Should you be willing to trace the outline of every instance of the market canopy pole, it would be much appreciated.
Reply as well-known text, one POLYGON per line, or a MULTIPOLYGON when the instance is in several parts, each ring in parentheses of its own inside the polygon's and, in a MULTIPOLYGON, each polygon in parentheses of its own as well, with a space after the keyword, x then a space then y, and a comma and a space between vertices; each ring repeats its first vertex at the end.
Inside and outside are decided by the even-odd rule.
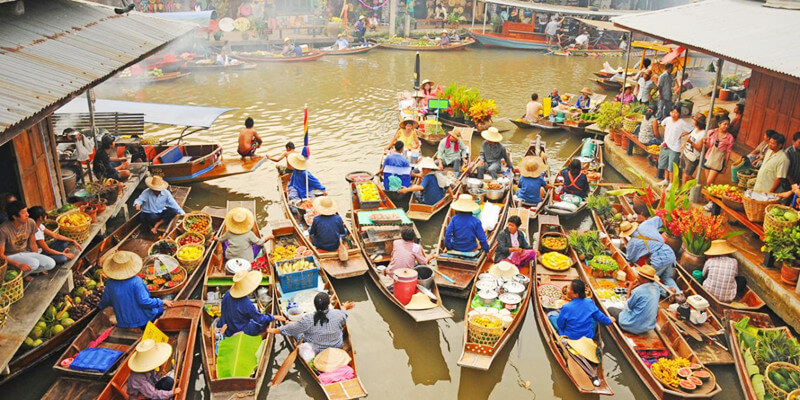
POLYGON ((393 37, 396 36, 396 24, 397 4, 397 0, 390 0, 389 21, 389 37, 393 37))
POLYGON ((471 29, 474 29, 475 19, 475 15, 477 12, 477 0, 473 0, 472 15, 471 25, 471 29))
POLYGON ((410 13, 413 12, 413 3, 409 0, 407 0, 406 3, 404 21, 404 37, 409 37, 410 35, 410 20, 411 18, 410 13))
POLYGON ((420 88, 420 67, 421 69, 420 53, 418 50, 416 53, 415 59, 414 80, 414 90, 419 90, 420 88))
MULTIPOLYGON (((685 79, 688 57, 689 49, 687 48, 684 52, 684 58, 683 65, 681 73, 681 79, 679 83, 679 91, 677 101, 678 105, 679 104, 681 100, 681 96, 683 91, 683 87, 685 79)), ((691 109, 690 112, 691 114, 691 109)))
MULTIPOLYGON (((624 68, 623 77, 622 88, 620 93, 624 94, 626 84, 627 85, 628 68, 633 40, 633 31, 628 32, 628 43, 631 43, 627 47, 625 64, 624 68)), ((622 116, 623 112, 623 108, 622 101, 620 101, 620 115, 622 116)), ((621 100, 624 100, 624 95, 622 95, 620 97, 621 100)))
MULTIPOLYGON (((701 151, 695 178, 698 184, 690 190, 690 201, 694 203, 700 203, 702 200, 702 196, 701 192, 702 188, 701 181, 701 173, 703 161, 705 156, 706 148, 705 146, 706 140, 703 140, 701 151)), ((720 57, 717 64, 716 77, 712 90, 708 116, 706 120, 705 130, 708 132, 710 128, 713 115, 713 110, 715 106, 715 102, 718 92, 718 83, 721 82, 721 77, 724 60, 720 57)))

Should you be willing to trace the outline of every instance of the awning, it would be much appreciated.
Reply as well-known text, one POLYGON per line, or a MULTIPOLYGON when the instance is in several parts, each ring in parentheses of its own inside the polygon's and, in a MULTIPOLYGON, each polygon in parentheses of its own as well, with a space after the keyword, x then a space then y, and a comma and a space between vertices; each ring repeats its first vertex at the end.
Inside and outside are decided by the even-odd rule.
MULTIPOLYGON (((95 104, 95 112, 112 113, 123 113, 144 114, 144 123, 203 128, 209 128, 219 116, 236 108, 226 108, 156 103, 137 102, 101 99, 96 99, 95 104)), ((55 112, 59 114, 74 113, 89 113, 87 99, 79 98, 71 101, 55 112)))
POLYGON ((679 46, 670 52, 662 58, 660 63, 662 64, 666 64, 670 63, 683 54, 685 50, 685 48, 681 46, 679 46))
POLYGON ((584 24, 596 27, 597 28, 602 29, 606 31, 623 32, 628 32, 627 30, 620 28, 616 26, 611 22, 607 21, 594 20, 582 18, 574 17, 572 18, 584 24))
POLYGON ((212 10, 207 11, 174 12, 155 13, 150 15, 160 18, 180 21, 192 23, 204 28, 209 26, 211 20, 216 18, 216 11, 212 10))
POLYGON ((480 0, 486 3, 490 3, 533 10, 538 12, 555 13, 566 16, 576 15, 589 16, 603 16, 610 17, 639 12, 632 10, 620 10, 604 9, 595 11, 588 8, 567 6, 563 6, 540 3, 528 2, 513 0, 480 0))

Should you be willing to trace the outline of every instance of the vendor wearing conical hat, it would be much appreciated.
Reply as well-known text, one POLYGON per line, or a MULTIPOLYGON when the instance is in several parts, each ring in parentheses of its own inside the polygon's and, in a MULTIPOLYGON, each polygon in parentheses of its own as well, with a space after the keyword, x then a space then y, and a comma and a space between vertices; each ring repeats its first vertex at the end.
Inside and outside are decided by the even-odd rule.
POLYGON ((163 308, 171 306, 171 302, 152 297, 143 279, 137 275, 142 269, 143 263, 141 258, 135 253, 127 251, 118 251, 105 259, 102 266, 103 272, 108 278, 105 282, 105 288, 98 307, 101 311, 108 307, 113 307, 117 322, 117 326, 121 328, 143 328, 149 321, 154 321, 163 314, 163 308))
MULTIPOLYGON (((665 240, 659 231, 663 224, 662 218, 656 216, 650 218, 638 225, 632 233, 628 233, 631 229, 620 225, 621 237, 631 236, 626 247, 626 256, 627 260, 633 263, 642 263, 647 262, 656 270, 661 282, 668 287, 673 293, 682 294, 682 292, 673 278, 676 260, 675 254, 671 247, 665 243, 665 240)), ((666 296, 666 290, 662 293, 666 296)))
POLYGON ((480 156, 477 164, 478 168, 477 171, 479 179, 483 177, 485 173, 489 173, 493 179, 497 178, 499 173, 504 170, 502 161, 505 161, 506 168, 510 168, 512 163, 505 147, 500 143, 503 138, 498 129, 492 126, 480 134, 485 140, 481 147, 480 156))
POLYGON ((159 227, 166 222, 167 226, 171 220, 177 215, 182 215, 186 213, 177 202, 170 191, 168 189, 169 185, 160 175, 154 175, 145 179, 145 182, 147 187, 134 202, 134 208, 140 212, 138 218, 144 226, 150 229, 151 233, 156 234, 159 227))
POLYGON ((230 209, 224 219, 226 230, 217 240, 229 243, 225 253, 226 260, 237 258, 243 259, 251 263, 255 260, 253 245, 259 246, 263 245, 265 241, 270 240, 271 236, 259 238, 253 231, 255 224, 255 219, 253 213, 248 209, 242 207, 238 207, 230 209))
POLYGON ((442 187, 436 173, 440 168, 431 157, 422 157, 415 167, 421 170, 421 175, 414 175, 422 178, 420 184, 413 185, 407 188, 401 189, 397 193, 422 192, 416 195, 420 203, 428 205, 434 205, 441 201, 445 195, 445 191, 455 198, 455 195, 449 186, 442 187))
POLYGON ((572 340, 577 340, 583 337, 593 339, 597 331, 597 324, 601 323, 605 325, 609 325, 614 322, 599 309, 591 298, 586 298, 586 287, 584 282, 579 279, 574 279, 567 287, 566 295, 569 302, 563 305, 559 310, 548 313, 548 318, 551 323, 558 334, 566 337, 572 340))
MULTIPOLYGON (((331 308, 330 297, 326 292, 318 292, 313 299, 315 312, 306 314, 293 323, 283 325, 279 328, 268 328, 267 333, 279 334, 291 336, 299 340, 303 339, 304 343, 300 345, 299 354, 307 361, 328 348, 342 349, 344 345, 343 329, 345 328, 348 316, 346 311, 354 308, 354 303, 350 301, 342 303, 340 308, 331 308)), ((326 360, 325 365, 330 365, 326 360)))
POLYGON ((738 292, 743 291, 746 286, 746 281, 744 277, 738 276, 738 261, 732 256, 737 250, 724 239, 713 240, 709 249, 704 253, 708 258, 705 263, 702 272, 704 279, 702 284, 705 289, 718 300, 722 302, 729 302, 737 298, 738 292))
POLYGON ((287 156, 287 169, 293 171, 288 185, 288 196, 290 200, 301 200, 309 197, 307 191, 318 190, 325 191, 326 189, 307 169, 308 159, 301 154, 297 153, 292 153, 287 156))
POLYGON ((318 214, 314 217, 309 233, 312 243, 316 248, 330 252, 337 251, 343 238, 347 235, 347 231, 341 218, 338 213, 338 206, 335 200, 329 196, 322 196, 314 199, 313 204, 314 211, 318 214))
POLYGON ((384 150, 388 151, 392 149, 397 141, 403 142, 405 150, 418 151, 421 145, 417 130, 419 127, 419 122, 413 119, 406 119, 400 123, 398 128, 394 136, 390 141, 390 142, 384 150))
POLYGON ((591 101, 590 97, 593 93, 589 87, 584 87, 580 92, 580 96, 576 100, 575 107, 579 109, 584 110, 584 112, 588 111, 591 107, 591 101))
POLYGON ((217 324, 218 329, 225 327, 224 334, 227 338, 239 332, 252 336, 259 335, 264 332, 274 320, 285 322, 285 316, 273 316, 269 314, 263 314, 257 310, 255 306, 248 296, 258 288, 261 284, 264 275, 259 271, 238 271, 233 278, 233 284, 223 297, 221 303, 221 314, 217 324))
POLYGON ((637 281, 628 287, 628 299, 624 309, 621 308, 609 307, 608 311, 610 315, 616 318, 621 328, 626 331, 633 334, 641 334, 655 329, 661 291, 658 283, 659 279, 655 269, 651 266, 646 264, 636 269, 637 277, 637 281))
POLYGON ((442 30, 439 43, 440 46, 446 46, 451 44, 451 41, 449 35, 448 37, 448 32, 445 28, 445 30, 442 30))
POLYGON ((356 38, 354 42, 359 43, 366 43, 366 39, 365 36, 367 28, 367 23, 365 15, 360 15, 358 21, 354 25, 355 30, 356 38))
POLYGON ((472 214, 480 209, 479 204, 475 202, 471 195, 467 194, 460 194, 457 200, 453 201, 451 207, 455 212, 448 225, 445 232, 445 246, 448 251, 454 251, 464 253, 469 253, 478 250, 480 244, 480 249, 488 253, 490 248, 481 221, 472 214))
POLYGON ((519 200, 527 204, 534 205, 539 204, 542 200, 547 184, 543 174, 547 171, 547 166, 541 157, 531 155, 523 158, 518 166, 521 177, 518 184, 519 188, 515 194, 515 199, 519 200))
POLYGON ((128 365, 130 372, 127 383, 128 399, 144 399, 165 400, 181 393, 181 387, 173 387, 175 383, 174 378, 162 375, 168 368, 159 368, 167 365, 172 355, 172 346, 167 343, 158 343, 151 339, 144 339, 136 346, 132 355, 128 360, 128 365))
POLYGON ((437 150, 438 158, 437 160, 440 164, 441 168, 452 168, 456 175, 460 175, 462 166, 467 164, 470 151, 459 136, 459 131, 454 129, 448 133, 448 135, 439 142, 437 150))

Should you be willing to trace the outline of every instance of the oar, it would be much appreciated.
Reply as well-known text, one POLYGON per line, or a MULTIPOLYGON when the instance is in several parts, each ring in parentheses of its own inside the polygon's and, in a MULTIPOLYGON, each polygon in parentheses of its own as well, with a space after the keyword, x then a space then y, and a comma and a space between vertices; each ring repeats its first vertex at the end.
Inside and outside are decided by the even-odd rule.
POLYGON ((576 385, 580 387, 582 390, 589 391, 594 390, 595 386, 589 374, 579 365, 571 352, 567 348, 566 344, 556 338, 556 340, 561 348, 564 355, 564 360, 567 365, 570 375, 574 380, 576 385))
POLYGON ((443 278, 449 282, 453 284, 457 283, 450 277, 438 271, 438 268, 431 268, 434 272, 438 274, 443 278))
POLYGON ((299 341, 291 353, 287 357, 283 363, 275 374, 270 384, 271 387, 275 387, 281 384, 285 378, 292 366, 295 362, 298 354, 299 347, 302 342, 303 341, 299 341))

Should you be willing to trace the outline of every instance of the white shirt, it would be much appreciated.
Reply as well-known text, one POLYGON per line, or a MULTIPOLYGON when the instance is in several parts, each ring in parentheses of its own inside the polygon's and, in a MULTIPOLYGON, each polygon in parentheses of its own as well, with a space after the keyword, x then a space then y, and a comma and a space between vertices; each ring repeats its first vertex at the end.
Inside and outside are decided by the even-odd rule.
POLYGON ((661 125, 665 127, 664 141, 669 149, 676 152, 680 152, 681 140, 681 134, 685 132, 690 132, 693 130, 693 126, 687 121, 679 118, 677 121, 673 121, 671 116, 666 118, 662 121, 661 125))
POLYGON ((546 34, 551 36, 555 36, 559 25, 558 21, 552 20, 546 25, 545 32, 546 34))
POLYGON ((36 232, 34 233, 34 237, 36 241, 43 240, 45 240, 45 228, 44 224, 40 224, 37 228, 36 232))
POLYGON ((582 45, 588 42, 589 38, 587 34, 581 34, 575 38, 575 43, 579 45, 582 45))
POLYGON ((94 150, 94 144, 93 140, 85 135, 81 135, 81 139, 76 139, 75 143, 76 149, 76 156, 77 160, 81 162, 88 161, 89 157, 94 150))
POLYGON ((692 143, 696 144, 704 140, 707 132, 703 129, 694 128, 692 132, 689 134, 688 139, 685 145, 683 153, 690 161, 696 161, 700 155, 700 151, 693 148, 692 143))

